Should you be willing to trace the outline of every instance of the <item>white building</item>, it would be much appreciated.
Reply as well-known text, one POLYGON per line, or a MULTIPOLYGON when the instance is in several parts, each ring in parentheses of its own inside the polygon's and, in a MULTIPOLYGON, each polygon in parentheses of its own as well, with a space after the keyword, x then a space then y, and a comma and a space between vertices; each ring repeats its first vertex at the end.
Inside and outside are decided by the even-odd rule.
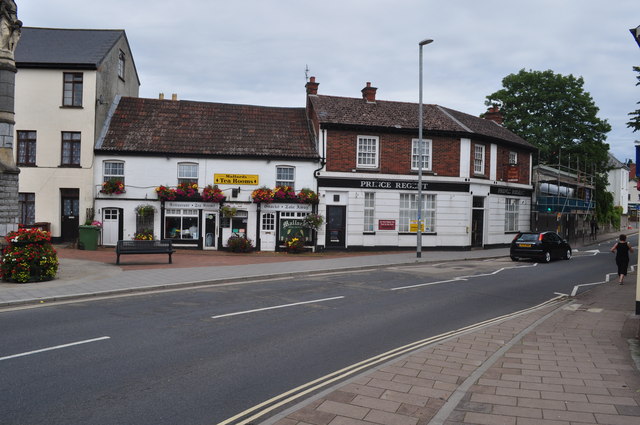
POLYGON ((305 188, 317 191, 313 171, 319 167, 319 157, 306 120, 304 108, 281 108, 170 100, 129 98, 115 98, 110 115, 95 148, 95 204, 97 216, 103 221, 102 245, 115 245, 119 239, 131 239, 148 229, 155 239, 172 239, 176 246, 206 249, 218 249, 226 247, 228 239, 233 235, 249 238, 257 249, 275 251, 286 235, 286 229, 300 224, 300 220, 314 209, 313 204, 295 203, 255 203, 251 196, 255 189, 288 185, 298 192, 305 188), (174 189, 180 184, 197 185, 199 193, 193 197, 179 195, 173 200, 161 200, 155 188, 162 186, 174 189), (208 202, 202 197, 203 188, 216 185, 226 198, 223 202, 208 202), (124 193, 104 193, 102 182, 123 183, 124 193), (152 206, 153 215, 139 215, 140 206, 152 206), (233 208, 233 217, 222 212, 233 208))
POLYGON ((94 185, 93 180, 94 167, 93 147, 107 114, 108 108, 115 95, 137 96, 140 83, 124 30, 91 30, 22 28, 22 36, 15 53, 17 69, 15 111, 15 160, 21 171, 19 182, 20 224, 49 223, 55 241, 72 241, 77 238, 79 225, 84 223, 87 210, 93 208, 94 185))
POLYGON ((623 163, 616 159, 613 155, 609 154, 609 158, 608 165, 613 168, 607 172, 608 184, 606 190, 613 194, 613 204, 622 208, 622 214, 627 215, 629 211, 629 202, 630 198, 629 185, 629 168, 623 163))

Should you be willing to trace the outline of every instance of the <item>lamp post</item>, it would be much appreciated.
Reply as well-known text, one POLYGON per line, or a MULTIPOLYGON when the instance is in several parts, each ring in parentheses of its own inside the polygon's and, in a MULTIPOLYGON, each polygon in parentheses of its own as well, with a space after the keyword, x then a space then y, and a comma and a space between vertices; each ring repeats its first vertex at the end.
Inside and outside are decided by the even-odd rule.
POLYGON ((419 104, 418 131, 419 135, 418 140, 418 178, 417 223, 417 248, 416 257, 421 259, 422 243, 422 179, 423 157, 423 77, 423 46, 432 43, 433 39, 425 39, 419 43, 419 104))

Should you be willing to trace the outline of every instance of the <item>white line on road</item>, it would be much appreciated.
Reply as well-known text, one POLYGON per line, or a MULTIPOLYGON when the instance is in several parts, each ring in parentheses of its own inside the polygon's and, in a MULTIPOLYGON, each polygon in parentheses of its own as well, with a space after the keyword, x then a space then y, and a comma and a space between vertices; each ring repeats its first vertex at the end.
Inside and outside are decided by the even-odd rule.
POLYGON ((103 340, 110 339, 109 335, 102 337, 86 340, 71 343, 50 347, 32 351, 21 353, 3 357, 0 357, 0 361, 6 360, 19 357, 26 356, 43 352, 74 346, 84 344, 95 342, 103 340))
POLYGON ((244 311, 225 314, 220 315, 212 316, 213 319, 226 317, 238 315, 246 314, 268 310, 276 309, 295 306, 313 303, 315 303, 333 300, 340 299, 344 298, 344 296, 339 296, 337 297, 327 298, 308 301, 288 304, 269 307, 244 311))

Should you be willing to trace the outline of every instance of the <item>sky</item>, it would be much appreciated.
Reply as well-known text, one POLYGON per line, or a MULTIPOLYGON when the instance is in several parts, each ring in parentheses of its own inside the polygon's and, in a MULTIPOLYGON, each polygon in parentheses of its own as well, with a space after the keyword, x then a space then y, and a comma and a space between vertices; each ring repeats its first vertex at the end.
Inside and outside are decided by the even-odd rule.
POLYGON ((627 128, 628 113, 637 110, 640 92, 633 66, 640 66, 640 49, 628 29, 640 26, 640 3, 636 0, 615 0, 606 3, 600 0, 514 0, 499 2, 483 2, 475 0, 196 0, 143 2, 139 0, 17 0, 19 17, 25 26, 53 28, 125 29, 141 82, 140 97, 155 98, 162 92, 168 99, 173 92, 182 100, 292 107, 304 107, 306 77, 315 76, 319 86, 319 94, 360 98, 367 81, 377 88, 377 100, 419 102, 419 42, 427 38, 435 41, 423 48, 423 102, 447 107, 477 116, 486 111, 485 97, 503 87, 501 79, 522 69, 552 72, 584 78, 584 91, 589 92, 599 110, 598 117, 607 120, 613 129, 606 137, 612 154, 621 161, 635 158, 634 141, 640 140, 640 133, 627 128))

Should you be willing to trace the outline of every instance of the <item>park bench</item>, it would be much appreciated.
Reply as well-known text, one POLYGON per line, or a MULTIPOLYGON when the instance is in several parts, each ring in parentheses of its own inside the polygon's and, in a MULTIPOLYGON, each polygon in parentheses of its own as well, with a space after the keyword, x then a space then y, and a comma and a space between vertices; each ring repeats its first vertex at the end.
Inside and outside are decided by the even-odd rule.
POLYGON ((120 264, 120 255, 129 254, 168 254, 169 258, 169 264, 172 264, 172 254, 174 251, 171 240, 118 240, 116 248, 117 260, 117 264, 120 264))

